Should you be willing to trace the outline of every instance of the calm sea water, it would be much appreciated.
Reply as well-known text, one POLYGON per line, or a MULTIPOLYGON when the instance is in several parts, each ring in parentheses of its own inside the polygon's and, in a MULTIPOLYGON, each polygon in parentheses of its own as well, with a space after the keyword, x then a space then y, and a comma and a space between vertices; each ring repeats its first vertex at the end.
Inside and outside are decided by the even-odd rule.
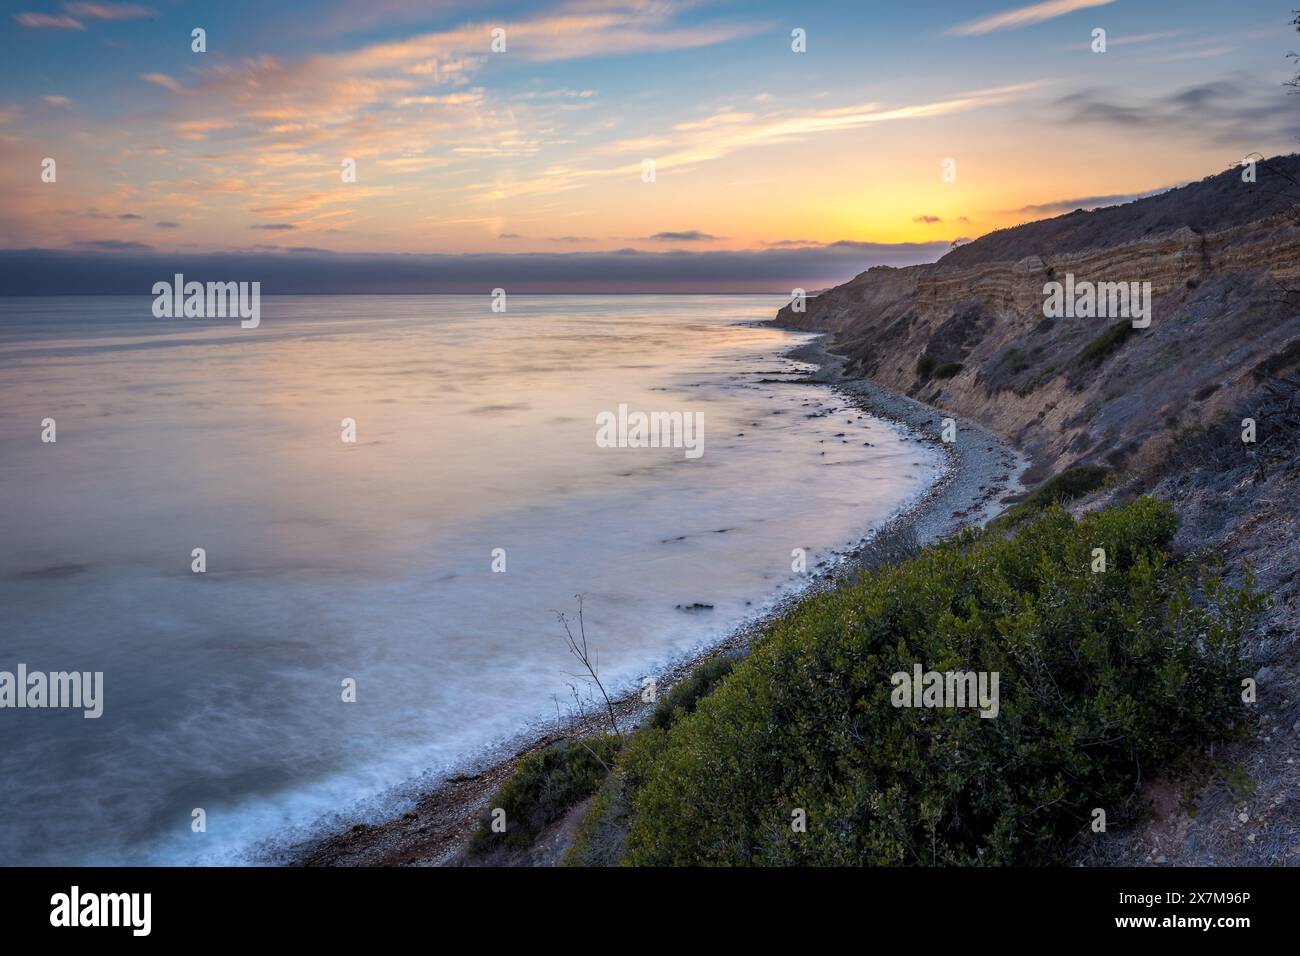
POLYGON ((573 671, 555 615, 585 594, 588 631, 607 685, 622 691, 715 640, 804 579, 791 571, 792 548, 808 548, 810 569, 920 495, 940 470, 937 455, 888 424, 859 415, 824 387, 783 382, 807 369, 780 356, 805 336, 752 325, 780 305, 771 297, 510 297, 508 314, 491 313, 488 297, 263 297, 261 327, 243 331, 234 320, 155 320, 149 298, 0 299, 0 485, 4 488, 0 564, 0 669, 104 671, 104 716, 92 721, 71 710, 0 710, 0 863, 215 863, 259 860, 269 844, 341 819, 373 818, 400 809, 414 790, 537 731, 572 707, 573 671), (680 448, 598 448, 595 417, 623 403, 633 410, 704 413, 704 455, 689 460, 680 448), (206 549, 207 573, 191 573, 192 549, 206 549), (42 419, 56 419, 57 442, 40 442, 42 419), (205 809, 207 832, 191 832, 192 809, 205 809), (343 418, 357 421, 356 443, 341 441, 343 418), (356 703, 341 701, 344 679, 356 680, 356 703), (506 572, 491 571, 496 548, 505 550, 506 572))

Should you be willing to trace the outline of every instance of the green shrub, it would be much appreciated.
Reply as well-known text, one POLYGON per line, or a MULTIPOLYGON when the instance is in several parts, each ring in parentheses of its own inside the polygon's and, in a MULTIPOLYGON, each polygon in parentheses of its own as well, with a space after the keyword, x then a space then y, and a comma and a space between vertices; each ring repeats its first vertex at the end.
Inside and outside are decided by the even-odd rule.
POLYGON ((1130 320, 1125 320, 1112 325, 1091 341, 1075 356, 1074 363, 1079 370, 1087 370, 1100 365, 1115 352, 1136 332, 1130 320))
POLYGON ((988 525, 991 530, 1006 530, 1049 506, 1078 499, 1102 487, 1110 473, 1105 467, 1094 465, 1084 465, 1068 469, 1044 482, 988 525))
POLYGON ((878 569, 853 585, 814 595, 772 625, 727 679, 668 731, 653 728, 635 734, 621 760, 631 814, 624 862, 649 865, 748 864, 1042 864, 1062 861, 1098 806, 1116 823, 1130 815, 1138 781, 1187 748, 1226 735, 1242 717, 1240 638, 1263 601, 1250 586, 1233 591, 1209 576, 1196 603, 1186 574, 1171 565, 1167 548, 1177 523, 1169 505, 1146 498, 1076 520, 1054 507, 1010 538, 984 533, 965 534, 897 566, 878 569), (892 707, 890 675, 922 668, 1000 673, 1000 713, 990 720, 969 709, 892 707), (1091 573, 1092 549, 1106 548, 1108 571, 1091 573), (807 833, 792 832, 793 809, 806 812, 807 833))
POLYGON ((923 380, 928 380, 938 364, 936 359, 927 353, 923 353, 918 359, 916 366, 916 373, 919 378, 923 380))
POLYGON ((953 377, 962 371, 964 367, 961 363, 953 362, 941 364, 933 372, 934 377, 938 379, 948 379, 953 377))
POLYGON ((1005 351, 1000 360, 1000 365, 1009 375, 1016 375, 1030 367, 1030 363, 1022 350, 1013 346, 1005 351))
POLYGON ((554 746, 523 759, 493 797, 490 807, 505 809, 506 829, 503 834, 491 831, 491 809, 481 820, 468 845, 469 854, 478 856, 498 847, 519 851, 528 849, 545 827, 560 817, 570 808, 596 791, 606 776, 623 743, 623 737, 603 734, 554 746))
POLYGON ((561 865, 572 867, 615 866, 620 863, 626 832, 626 821, 628 810, 624 789, 624 775, 616 772, 609 776, 595 793, 571 844, 565 854, 561 865))
POLYGON ((1022 397, 1031 393, 1045 380, 1042 373, 1023 375, 1033 368, 1033 360, 1040 352, 1036 348, 1031 356, 1018 347, 1009 347, 997 356, 981 373, 977 380, 983 381, 988 392, 994 394, 1009 390, 1022 397))
POLYGON ((1046 481, 1026 497, 1022 503, 1036 507, 1044 507, 1048 505, 1081 497, 1102 486, 1109 473, 1105 467, 1094 465, 1084 465, 1068 469, 1046 481))
MULTIPOLYGON (((597 792, 564 859, 565 866, 607 866, 617 864, 623 848, 622 843, 626 833, 628 809, 625 785, 627 772, 615 772, 608 778, 597 792)), ((699 701, 712 692, 733 669, 739 659, 733 654, 721 654, 708 659, 698 665, 666 695, 660 699, 645 726, 631 737, 629 747, 636 749, 657 745, 663 738, 663 733, 694 710, 699 701)))
POLYGON ((736 657, 720 655, 709 659, 698 666, 665 696, 659 700, 649 722, 651 726, 667 730, 682 717, 693 711, 698 701, 712 691, 716 684, 732 670, 736 662, 736 657))

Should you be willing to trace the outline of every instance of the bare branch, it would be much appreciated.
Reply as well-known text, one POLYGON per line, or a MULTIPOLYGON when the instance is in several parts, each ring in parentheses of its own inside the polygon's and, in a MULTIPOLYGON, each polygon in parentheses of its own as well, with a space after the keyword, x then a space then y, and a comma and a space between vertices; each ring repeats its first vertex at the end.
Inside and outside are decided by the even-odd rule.
MULTIPOLYGON (((598 674, 598 654, 594 660, 590 652, 585 632, 584 608, 583 596, 579 593, 576 597, 578 604, 578 635, 576 639, 569 620, 564 612, 557 612, 557 617, 564 629, 569 653, 582 664, 604 699, 610 725, 615 735, 622 736, 618 726, 613 703, 598 674)), ((576 687, 574 691, 576 698, 576 687)))

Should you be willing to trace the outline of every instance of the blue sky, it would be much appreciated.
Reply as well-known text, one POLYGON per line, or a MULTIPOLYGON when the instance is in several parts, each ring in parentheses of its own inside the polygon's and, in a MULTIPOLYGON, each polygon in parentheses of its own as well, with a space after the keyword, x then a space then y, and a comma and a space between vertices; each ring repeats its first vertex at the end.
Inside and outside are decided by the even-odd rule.
POLYGON ((567 0, 552 3, 360 2, 59 2, 8 2, 0 31, 0 183, 10 200, 0 212, 0 248, 152 250, 180 254, 317 249, 338 253, 468 254, 774 251, 845 243, 910 244, 931 259, 949 244, 1095 198, 1138 195, 1217 172, 1248 154, 1291 151, 1300 133, 1300 99, 1287 97, 1288 51, 1299 47, 1290 0, 1156 2, 1152 0, 921 0, 863 3, 684 2, 680 0, 567 0), (192 28, 206 30, 207 51, 191 51, 192 28), (1094 28, 1106 30, 1106 53, 1089 49, 1094 28), (46 158, 57 160, 57 183, 39 178, 46 158), (506 51, 490 50, 493 28, 506 30, 506 51), (790 49, 795 28, 806 31, 806 53, 790 49), (340 163, 355 162, 356 182, 341 181, 340 163), (938 176, 946 159, 960 171, 953 182, 938 176))

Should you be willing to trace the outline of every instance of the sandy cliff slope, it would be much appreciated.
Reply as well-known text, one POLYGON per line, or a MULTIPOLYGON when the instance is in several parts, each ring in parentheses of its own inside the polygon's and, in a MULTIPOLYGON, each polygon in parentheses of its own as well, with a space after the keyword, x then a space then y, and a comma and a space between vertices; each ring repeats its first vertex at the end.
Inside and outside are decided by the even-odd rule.
POLYGON ((1027 485, 1077 464, 1100 464, 1112 470, 1112 484, 1074 507, 1084 509, 1148 493, 1173 501, 1181 516, 1177 544, 1197 560, 1221 560, 1230 580, 1252 570, 1274 605, 1260 620, 1249 649, 1259 690, 1257 728, 1251 739, 1164 778, 1143 781, 1152 812, 1145 826, 1109 836, 1085 855, 1090 862, 1300 865, 1300 527, 1300 155, 1262 162, 1255 183, 1244 182, 1238 168, 1146 200, 1002 230, 958 248, 934 264, 901 269, 877 267, 808 301, 806 312, 784 308, 775 321, 786 326, 831 331, 852 373, 972 419, 1017 442, 1034 457, 1027 485), (1072 275, 1078 281, 1151 283, 1152 321, 1144 330, 1116 317, 1045 318, 1044 286, 1072 275), (1256 442, 1242 442, 1243 419, 1256 422, 1256 442))
POLYGON ((1300 188, 1300 155, 1261 165, 1256 184, 1245 183, 1235 169, 1157 197, 1093 212, 1080 212, 991 234, 953 251, 935 264, 904 268, 876 267, 808 301, 804 314, 783 308, 777 322, 788 326, 837 332, 835 350, 848 356, 853 371, 878 383, 974 419, 1022 444, 1035 456, 1037 478, 1077 463, 1093 462, 1127 470, 1152 468, 1169 450, 1170 439, 1182 429, 1217 421, 1260 384, 1260 369, 1300 357, 1300 295, 1285 295, 1285 289, 1300 288, 1300 188), (1078 281, 1152 284, 1152 322, 1146 330, 1119 331, 1119 320, 1095 317, 1044 318, 1044 285, 1070 275, 1078 281), (962 366, 951 379, 924 373, 952 363, 962 366))

